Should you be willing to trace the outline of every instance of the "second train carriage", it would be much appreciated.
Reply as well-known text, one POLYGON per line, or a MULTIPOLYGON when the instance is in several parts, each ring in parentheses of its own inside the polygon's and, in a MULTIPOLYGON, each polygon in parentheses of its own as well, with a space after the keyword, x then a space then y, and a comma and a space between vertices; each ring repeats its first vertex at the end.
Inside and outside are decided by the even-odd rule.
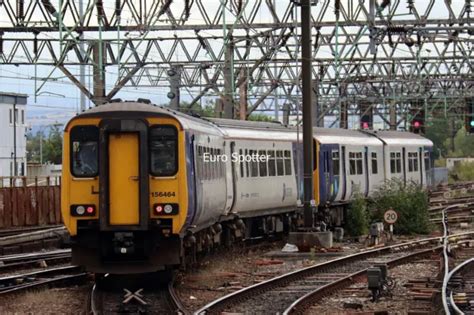
MULTIPOLYGON (((152 105, 133 102, 121 102, 99 106, 73 118, 66 127, 64 136, 62 206, 64 221, 71 235, 74 263, 84 265, 94 272, 124 273, 153 271, 183 263, 183 248, 188 247, 200 251, 236 237, 288 229, 290 212, 294 214, 302 192, 302 149, 296 130, 280 124, 219 119, 200 119, 152 105), (265 156, 266 159, 238 160, 249 156, 265 156)), ((314 190, 317 204, 331 210, 326 218, 334 224, 343 224, 344 207, 356 191, 368 196, 386 179, 403 176, 403 180, 427 184, 426 170, 432 143, 420 136, 397 132, 367 132, 315 128, 314 190)))

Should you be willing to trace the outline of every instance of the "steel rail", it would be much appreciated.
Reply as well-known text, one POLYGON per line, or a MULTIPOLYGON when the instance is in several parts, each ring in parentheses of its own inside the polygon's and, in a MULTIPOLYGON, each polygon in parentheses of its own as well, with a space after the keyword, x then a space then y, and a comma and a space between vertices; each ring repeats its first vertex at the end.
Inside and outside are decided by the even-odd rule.
MULTIPOLYGON (((305 277, 306 276, 327 268, 350 262, 357 259, 369 257, 377 254, 414 247, 431 243, 441 242, 444 237, 434 237, 436 238, 431 238, 403 243, 365 251, 343 257, 319 264, 294 271, 253 285, 234 292, 220 298, 206 305, 194 313, 200 315, 222 309, 225 305, 234 303, 239 300, 247 299, 251 295, 256 292, 268 291, 274 286, 305 277)), ((448 238, 461 238, 471 236, 474 232, 466 232, 449 236, 448 238)))
MULTIPOLYGON (((444 282, 443 284, 443 288, 447 296, 448 287, 447 289, 447 285, 448 286, 451 279, 451 278, 463 269, 470 265, 474 264, 474 258, 471 258, 467 260, 458 265, 451 271, 447 274, 446 288, 444 288, 444 282)), ((457 315, 458 314, 463 314, 463 313, 460 308, 456 305, 455 300, 454 302, 452 291, 450 292, 450 296, 449 298, 450 302, 447 307, 451 306, 457 315)))
MULTIPOLYGON (((365 268, 345 277, 339 279, 306 294, 291 304, 282 314, 285 315, 299 314, 311 306, 314 301, 327 295, 343 287, 347 287, 354 282, 356 278, 360 277, 367 273, 368 268, 365 268)), ((441 251, 443 247, 438 245, 437 247, 406 255, 402 257, 391 260, 386 263, 390 268, 400 264, 406 263, 416 258, 422 257, 437 251, 441 251)))
MULTIPOLYGON (((174 314, 187 315, 193 314, 188 311, 179 298, 174 288, 174 279, 169 282, 167 286, 166 293, 162 292, 166 295, 165 298, 168 307, 171 306, 174 314)), ((87 312, 89 312, 94 315, 99 315, 105 312, 103 304, 104 302, 104 298, 99 287, 97 283, 95 283, 92 288, 91 292, 89 296, 89 300, 87 312)), ((169 312, 169 309, 165 311, 169 312)))
POLYGON ((168 290, 170 301, 176 310, 177 315, 178 314, 185 315, 189 315, 191 314, 182 303, 177 294, 174 287, 174 281, 171 281, 168 285, 168 290))
POLYGON ((65 282, 82 280, 86 278, 87 273, 81 271, 81 268, 77 266, 65 266, 61 267, 15 275, 0 278, 0 295, 21 291, 26 289, 48 285, 57 284, 65 282), (15 284, 25 279, 30 282, 15 284), (40 279, 47 276, 54 277, 52 278, 40 279), (33 280, 37 278, 40 278, 39 280, 33 280))

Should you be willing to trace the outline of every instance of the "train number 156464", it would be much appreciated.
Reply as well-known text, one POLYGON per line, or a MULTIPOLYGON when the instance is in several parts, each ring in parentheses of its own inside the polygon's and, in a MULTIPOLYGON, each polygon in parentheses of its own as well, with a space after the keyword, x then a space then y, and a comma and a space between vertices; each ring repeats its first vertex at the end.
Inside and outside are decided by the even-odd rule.
POLYGON ((175 192, 151 192, 151 196, 154 197, 175 197, 175 192))

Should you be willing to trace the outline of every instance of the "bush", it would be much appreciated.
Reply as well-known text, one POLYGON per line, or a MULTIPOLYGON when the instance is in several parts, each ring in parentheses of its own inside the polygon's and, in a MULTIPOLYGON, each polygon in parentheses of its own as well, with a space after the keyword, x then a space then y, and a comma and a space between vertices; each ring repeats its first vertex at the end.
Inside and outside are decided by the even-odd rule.
POLYGON ((385 211, 391 208, 398 213, 398 219, 394 227, 395 233, 402 234, 426 234, 430 232, 431 227, 429 221, 428 207, 429 203, 428 196, 418 184, 413 183, 405 184, 399 180, 390 180, 375 192, 370 207, 373 221, 383 221, 383 215, 385 211))
POLYGON ((450 171, 449 175, 450 179, 453 179, 453 181, 474 181, 474 162, 462 162, 460 163, 455 165, 454 170, 450 171))
POLYGON ((345 229, 349 235, 354 236, 358 236, 363 235, 368 233, 369 218, 367 208, 367 201, 363 195, 358 194, 352 202, 349 207, 346 219, 345 229))

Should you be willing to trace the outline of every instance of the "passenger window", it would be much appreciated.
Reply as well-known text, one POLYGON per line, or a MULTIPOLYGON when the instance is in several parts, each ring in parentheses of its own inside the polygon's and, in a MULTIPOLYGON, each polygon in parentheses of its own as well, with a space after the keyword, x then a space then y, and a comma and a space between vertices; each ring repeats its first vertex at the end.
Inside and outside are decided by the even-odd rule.
POLYGON ((357 169, 357 174, 363 174, 363 167, 362 154, 363 153, 360 152, 356 153, 357 169))
POLYGON ((276 176, 276 166, 275 155, 275 151, 273 150, 269 150, 271 151, 268 151, 269 158, 268 163, 268 170, 269 176, 276 176))
MULTIPOLYGON (((258 163, 256 160, 255 162, 253 158, 252 159, 250 163, 251 163, 251 176, 253 177, 257 177, 259 176, 258 163)), ((256 154, 257 151, 255 150, 250 150, 249 153, 253 157, 254 154, 256 154)))
POLYGON ((355 153, 351 152, 349 152, 349 159, 350 175, 352 175, 356 174, 356 166, 355 157, 355 153))
POLYGON ((172 126, 155 126, 150 129, 150 173, 155 176, 170 176, 176 174, 178 169, 177 150, 178 150, 177 141, 178 134, 176 128, 172 126))
POLYGON ((333 151, 332 153, 333 171, 333 175, 338 176, 340 172, 340 162, 339 151, 333 151))
POLYGON ((283 176, 284 174, 284 167, 283 156, 283 152, 281 150, 277 150, 279 151, 276 151, 277 157, 277 175, 279 176, 283 176))
MULTIPOLYGON (((250 177, 250 163, 251 162, 247 161, 243 163, 247 164, 246 165, 246 177, 250 177)), ((248 150, 246 148, 245 150, 245 156, 249 155, 248 154, 248 150)))
POLYGON ((267 175, 267 160, 261 161, 260 158, 261 157, 266 155, 266 153, 264 150, 260 150, 259 152, 258 150, 259 158, 259 163, 258 161, 259 167, 260 177, 266 177, 267 175))
POLYGON ((284 152, 284 159, 285 171, 285 175, 292 175, 291 160, 291 151, 287 150, 285 151, 284 152))
MULTIPOLYGON (((244 176, 244 163, 239 161, 238 164, 239 162, 240 172, 240 177, 243 178, 244 176)), ((242 149, 239 149, 239 156, 242 156, 242 149)))
POLYGON ((371 155, 371 160, 372 174, 378 174, 378 167, 377 154, 376 152, 372 152, 371 155))
POLYGON ((201 146, 197 146, 196 169, 196 174, 197 178, 201 178, 202 176, 202 148, 201 146))
POLYGON ((98 152, 99 132, 99 128, 95 126, 77 126, 72 128, 70 139, 71 146, 70 150, 71 154, 71 172, 74 177, 93 177, 98 175, 99 156, 98 152))
POLYGON ((210 161, 209 150, 207 147, 203 147, 203 180, 207 180, 211 177, 209 177, 210 171, 210 161))
POLYGON ((395 173, 401 173, 401 153, 399 152, 391 152, 390 155, 390 165, 391 173, 397 174, 395 173))

